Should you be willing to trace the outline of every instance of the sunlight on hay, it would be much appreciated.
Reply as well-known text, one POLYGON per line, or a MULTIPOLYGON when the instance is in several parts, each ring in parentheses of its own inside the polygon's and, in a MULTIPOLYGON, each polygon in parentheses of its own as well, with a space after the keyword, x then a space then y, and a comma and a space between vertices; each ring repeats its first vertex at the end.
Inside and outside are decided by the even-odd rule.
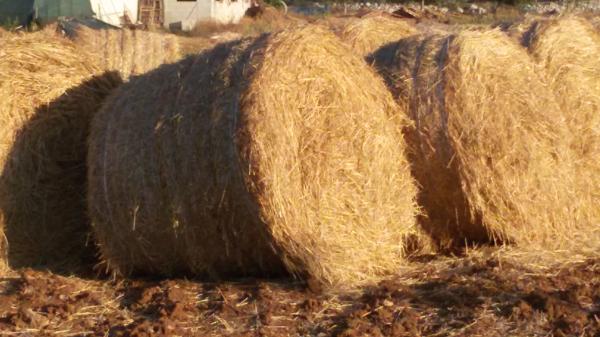
POLYGON ((156 68, 163 64, 177 61, 181 56, 178 38, 174 35, 151 32, 140 30, 118 29, 93 29, 81 24, 71 24, 65 23, 60 28, 66 36, 73 40, 78 47, 90 54, 93 59, 102 69, 110 71, 119 71, 124 78, 134 75, 141 74, 156 68))
POLYGON ((598 16, 591 19, 591 21, 592 25, 594 26, 596 30, 600 32, 600 16, 598 16))
POLYGON ((547 249, 561 249, 573 247, 573 236, 582 237, 593 232, 587 224, 578 222, 578 205, 572 201, 579 195, 573 188, 573 176, 564 140, 568 134, 559 108, 548 87, 544 85, 527 53, 500 31, 464 31, 454 35, 407 38, 374 53, 375 64, 402 105, 406 107, 417 126, 416 131, 407 135, 412 155, 413 173, 422 188, 419 199, 428 216, 422 222, 443 249, 464 245, 465 241, 485 242, 488 234, 493 241, 547 249))
POLYGON ((13 267, 62 265, 84 258, 89 230, 86 226, 84 196, 86 130, 91 114, 108 91, 100 80, 93 80, 93 76, 100 74, 100 69, 88 62, 69 41, 46 32, 15 34, 2 37, 0 52, 0 95, 3 103, 0 107, 0 118, 3 124, 0 130, 0 203, 0 226, 5 232, 8 242, 8 257, 13 267))
POLYGON ((414 25, 406 20, 395 18, 389 15, 383 13, 375 12, 360 19, 351 22, 346 26, 341 34, 343 40, 346 41, 359 55, 367 56, 386 44, 393 42, 405 37, 419 33, 414 25))
POLYGON ((532 30, 529 48, 530 52, 543 69, 558 102, 563 110, 565 120, 571 134, 570 145, 574 155, 573 161, 577 174, 578 202, 584 214, 579 221, 590 223, 590 227, 595 229, 597 235, 590 235, 589 239, 600 245, 600 174, 600 36, 588 22, 580 18, 568 17, 563 19, 542 21, 537 23, 532 30))
POLYGON ((403 151, 404 145, 398 129, 407 123, 400 114, 392 117, 398 108, 383 84, 361 59, 353 54, 330 32, 318 27, 304 28, 221 45, 211 51, 135 78, 110 100, 94 121, 90 145, 89 199, 90 210, 103 255, 112 269, 122 273, 170 275, 180 273, 216 278, 245 275, 265 276, 281 274, 283 269, 325 287, 348 288, 379 280, 402 265, 405 252, 403 241, 415 235, 415 188, 403 151))

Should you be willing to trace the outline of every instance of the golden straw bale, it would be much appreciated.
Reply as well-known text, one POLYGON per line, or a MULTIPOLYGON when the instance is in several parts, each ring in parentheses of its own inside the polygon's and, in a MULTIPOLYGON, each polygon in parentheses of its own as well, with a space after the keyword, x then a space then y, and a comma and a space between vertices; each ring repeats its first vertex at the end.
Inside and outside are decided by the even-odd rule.
POLYGON ((591 20, 590 20, 592 24, 595 28, 596 30, 600 32, 600 16, 596 16, 596 17, 591 18, 591 20))
MULTIPOLYGON (((120 50, 122 57, 119 67, 120 73, 125 74, 136 74, 140 72, 136 69, 135 70, 136 60, 140 58, 137 54, 144 51, 135 47, 137 30, 132 30, 126 29, 121 31, 120 38, 120 50)), ((140 71, 144 72, 143 70, 140 71)))
POLYGON ((163 64, 174 62, 181 58, 178 39, 175 35, 136 30, 103 28, 99 29, 91 28, 81 24, 67 22, 62 24, 60 28, 67 36, 73 40, 78 47, 85 51, 91 51, 91 57, 102 69, 110 71, 119 71, 122 77, 127 78, 132 75, 141 74, 156 68, 163 64))
POLYGON ((8 243, 8 259, 11 267, 40 266, 60 270, 78 267, 80 263, 94 258, 94 251, 91 246, 86 244, 90 229, 85 206, 86 148, 85 144, 91 116, 111 89, 121 81, 114 74, 94 77, 100 69, 89 63, 69 41, 45 32, 28 34, 17 34, 2 38, 0 50, 0 95, 3 103, 0 107, 0 118, 3 124, 0 133, 0 227, 5 233, 8 243))
POLYGON ((390 89, 409 113, 417 129, 406 133, 414 175, 421 187, 419 201, 427 216, 421 221, 425 230, 432 235, 440 249, 453 249, 471 241, 480 242, 491 241, 543 246, 559 249, 572 243, 569 238, 570 232, 578 227, 570 208, 571 186, 565 148, 562 141, 566 133, 562 125, 562 114, 551 93, 535 71, 535 66, 524 49, 519 47, 500 31, 463 31, 456 34, 440 36, 410 37, 383 48, 374 54, 374 63, 386 80, 390 89))
POLYGON ((103 256, 112 270, 124 274, 150 274, 171 275, 181 273, 214 278, 248 275, 269 276, 289 272, 324 287, 347 288, 374 281, 395 271, 403 263, 404 241, 415 235, 416 191, 403 151, 404 145, 399 128, 408 122, 396 113, 398 107, 380 79, 333 34, 319 27, 308 27, 220 45, 212 50, 135 78, 110 99, 94 120, 89 149, 89 209, 103 256))
POLYGON ((414 25, 407 20, 394 17, 385 13, 375 12, 360 19, 350 22, 344 29, 341 35, 344 40, 360 55, 367 56, 386 44, 397 41, 402 38, 419 33, 414 25))
MULTIPOLYGON (((600 232, 600 40, 600 36, 588 21, 573 16, 560 19, 540 21, 531 29, 529 50, 542 69, 564 113, 564 117, 571 134, 570 144, 574 156, 573 161, 577 171, 577 188, 580 193, 577 199, 585 216, 578 221, 591 221, 591 227, 600 232)), ((595 236, 597 241, 600 241, 600 236, 595 236)))

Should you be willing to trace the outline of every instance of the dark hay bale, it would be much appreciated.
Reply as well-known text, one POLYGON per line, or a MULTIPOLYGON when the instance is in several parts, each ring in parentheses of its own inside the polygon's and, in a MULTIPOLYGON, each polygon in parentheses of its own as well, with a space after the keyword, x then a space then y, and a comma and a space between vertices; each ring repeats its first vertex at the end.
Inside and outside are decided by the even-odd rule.
POLYGON ((0 215, 2 220, 0 227, 6 236, 8 244, 8 261, 12 267, 42 267, 60 271, 72 271, 81 267, 83 262, 92 262, 94 255, 93 244, 86 244, 90 229, 86 214, 85 200, 86 156, 86 139, 91 117, 111 90, 120 84, 120 78, 114 74, 99 75, 99 69, 85 60, 68 41, 46 33, 39 33, 15 35, 3 38, 0 53, 0 95, 3 101, 0 110, 3 127, 0 132, 0 215))

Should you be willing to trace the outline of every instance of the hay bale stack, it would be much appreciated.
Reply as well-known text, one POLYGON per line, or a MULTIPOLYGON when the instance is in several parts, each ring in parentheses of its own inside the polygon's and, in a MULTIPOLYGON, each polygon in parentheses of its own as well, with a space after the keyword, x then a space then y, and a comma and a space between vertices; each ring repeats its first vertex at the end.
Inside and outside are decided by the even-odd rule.
POLYGON ((390 115, 398 109, 384 85, 359 57, 354 56, 334 35, 322 28, 308 27, 220 45, 213 50, 135 78, 107 103, 94 120, 89 153, 89 208, 103 255, 112 269, 120 273, 171 275, 181 273, 214 278, 248 275, 268 276, 281 274, 285 270, 326 287, 344 288, 375 281, 392 272, 402 263, 403 241, 415 233, 415 188, 403 150, 404 146, 397 127, 406 120, 390 115))
POLYGON ((500 31, 464 31, 453 35, 408 38, 383 48, 374 54, 375 66, 381 71, 393 93, 407 110, 416 124, 416 130, 406 134, 410 148, 414 174, 422 189, 418 200, 428 215, 422 222, 423 226, 434 238, 440 249, 454 249, 470 241, 480 242, 491 241, 561 248, 572 244, 567 235, 576 227, 569 209, 569 175, 561 164, 565 160, 561 141, 564 137, 560 111, 550 92, 536 73, 534 65, 524 49, 520 48, 500 31))
POLYGON ((0 52, 0 96, 3 102, 0 106, 0 118, 3 124, 0 133, 0 232, 4 232, 8 241, 8 258, 12 267, 44 267, 62 271, 80 266, 80 262, 88 261, 94 257, 94 252, 86 242, 90 231, 85 208, 85 175, 86 138, 92 113, 98 109, 102 100, 120 81, 116 75, 93 76, 100 73, 99 68, 89 63, 69 41, 44 32, 28 34, 16 34, 2 38, 0 52))
POLYGON ((569 17, 562 19, 540 21, 532 28, 529 49, 536 61, 541 66, 554 94, 564 113, 566 123, 570 130, 571 142, 577 174, 578 188, 581 192, 578 199, 588 218, 592 217, 592 223, 598 232, 600 228, 600 56, 600 36, 589 22, 577 17, 569 17))
POLYGON ((389 43, 398 41, 399 39, 419 33, 414 25, 407 20, 394 17, 388 14, 378 12, 374 12, 350 23, 345 27, 341 35, 344 40, 360 55, 367 56, 379 48, 389 43))
POLYGON ((171 63, 177 61, 181 56, 178 40, 176 36, 139 30, 104 28, 91 28, 75 22, 62 22, 59 29, 67 36, 74 41, 77 46, 86 51, 91 51, 92 60, 103 69, 109 71, 119 71, 123 78, 127 78, 132 75, 142 74, 156 68, 165 63, 171 63))

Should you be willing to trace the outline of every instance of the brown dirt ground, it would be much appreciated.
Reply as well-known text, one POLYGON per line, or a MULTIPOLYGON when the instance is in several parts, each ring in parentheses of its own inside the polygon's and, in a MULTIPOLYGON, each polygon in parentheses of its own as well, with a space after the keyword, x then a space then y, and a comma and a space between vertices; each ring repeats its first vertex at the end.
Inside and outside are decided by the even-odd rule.
POLYGON ((150 280, 104 281, 65 277, 41 271, 23 270, 8 278, 0 279, 0 336, 315 336, 321 337, 332 336, 346 337, 357 336, 581 336, 600 337, 600 259, 590 259, 562 265, 551 270, 541 271, 499 258, 492 254, 460 258, 426 259, 403 271, 402 275, 356 293, 322 295, 315 293, 302 284, 288 280, 268 281, 250 280, 232 283, 203 283, 186 280, 150 280))

